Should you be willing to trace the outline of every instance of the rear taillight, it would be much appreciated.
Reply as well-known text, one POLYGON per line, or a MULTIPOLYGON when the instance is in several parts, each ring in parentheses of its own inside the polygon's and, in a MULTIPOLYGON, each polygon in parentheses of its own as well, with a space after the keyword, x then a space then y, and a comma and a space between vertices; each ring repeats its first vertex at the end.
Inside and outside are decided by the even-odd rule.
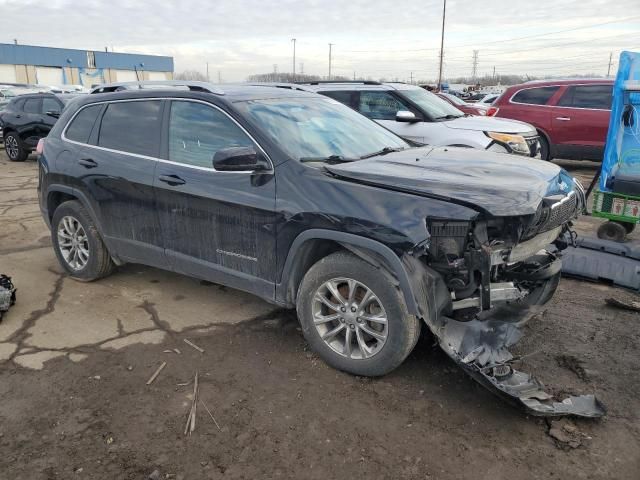
POLYGON ((488 116, 494 116, 498 113, 499 109, 500 108, 494 107, 489 107, 486 114, 488 116))
POLYGON ((45 138, 41 138, 37 143, 36 152, 37 155, 41 155, 43 154, 45 138))

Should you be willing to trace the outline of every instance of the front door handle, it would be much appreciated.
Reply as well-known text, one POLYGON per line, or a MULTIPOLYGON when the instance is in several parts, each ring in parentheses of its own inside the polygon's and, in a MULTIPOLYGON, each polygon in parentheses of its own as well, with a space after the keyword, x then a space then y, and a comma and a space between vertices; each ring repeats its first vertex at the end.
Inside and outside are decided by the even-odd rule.
POLYGON ((88 169, 97 167, 98 165, 99 164, 92 159, 89 158, 79 159, 78 163, 88 169))
POLYGON ((160 175, 158 178, 159 180, 172 186, 184 185, 186 182, 185 180, 176 175, 160 175))
POLYGON ((572 119, 569 117, 556 117, 556 120, 563 121, 569 121, 572 119))

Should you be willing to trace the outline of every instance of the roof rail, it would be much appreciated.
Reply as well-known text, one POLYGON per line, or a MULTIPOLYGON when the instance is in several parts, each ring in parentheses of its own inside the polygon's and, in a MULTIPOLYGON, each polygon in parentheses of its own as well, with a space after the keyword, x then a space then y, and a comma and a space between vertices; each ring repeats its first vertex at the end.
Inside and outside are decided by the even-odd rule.
POLYGON ((318 80, 320 81, 296 82, 294 83, 298 84, 307 85, 332 84, 354 84, 375 85, 382 85, 382 83, 376 81, 364 80, 361 81, 357 80, 318 80))
POLYGON ((99 93, 117 92, 119 91, 152 88, 175 87, 185 87, 192 91, 211 93, 224 96, 224 92, 209 82, 195 81, 168 80, 170 81, 142 81, 120 82, 101 84, 91 89, 90 94, 99 93))

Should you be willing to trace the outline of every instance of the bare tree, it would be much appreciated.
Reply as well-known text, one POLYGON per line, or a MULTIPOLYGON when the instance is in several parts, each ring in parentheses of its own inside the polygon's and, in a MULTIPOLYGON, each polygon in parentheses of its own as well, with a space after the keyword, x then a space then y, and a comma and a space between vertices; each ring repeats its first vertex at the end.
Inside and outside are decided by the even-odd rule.
POLYGON ((182 80, 203 81, 207 81, 207 77, 199 71, 193 70, 186 70, 182 72, 174 74, 174 78, 177 80, 182 80))
MULTIPOLYGON (((281 72, 271 72, 273 73, 258 74, 250 75, 247 79, 248 82, 277 82, 281 83, 300 82, 310 82, 322 80, 322 77, 316 75, 296 74, 281 72)), ((346 77, 340 76, 332 76, 332 80, 345 81, 350 80, 346 77)))

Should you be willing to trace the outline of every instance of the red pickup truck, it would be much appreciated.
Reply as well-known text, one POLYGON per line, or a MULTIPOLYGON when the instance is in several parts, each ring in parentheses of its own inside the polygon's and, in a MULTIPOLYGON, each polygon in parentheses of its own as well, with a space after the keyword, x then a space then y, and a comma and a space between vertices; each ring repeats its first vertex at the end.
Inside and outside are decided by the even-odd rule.
POLYGON ((608 129, 612 99, 613 80, 605 79, 573 79, 569 80, 555 80, 535 81, 509 87, 489 108, 488 115, 520 120, 535 126, 540 134, 540 151, 542 159, 562 158, 594 160, 601 161, 608 129))

